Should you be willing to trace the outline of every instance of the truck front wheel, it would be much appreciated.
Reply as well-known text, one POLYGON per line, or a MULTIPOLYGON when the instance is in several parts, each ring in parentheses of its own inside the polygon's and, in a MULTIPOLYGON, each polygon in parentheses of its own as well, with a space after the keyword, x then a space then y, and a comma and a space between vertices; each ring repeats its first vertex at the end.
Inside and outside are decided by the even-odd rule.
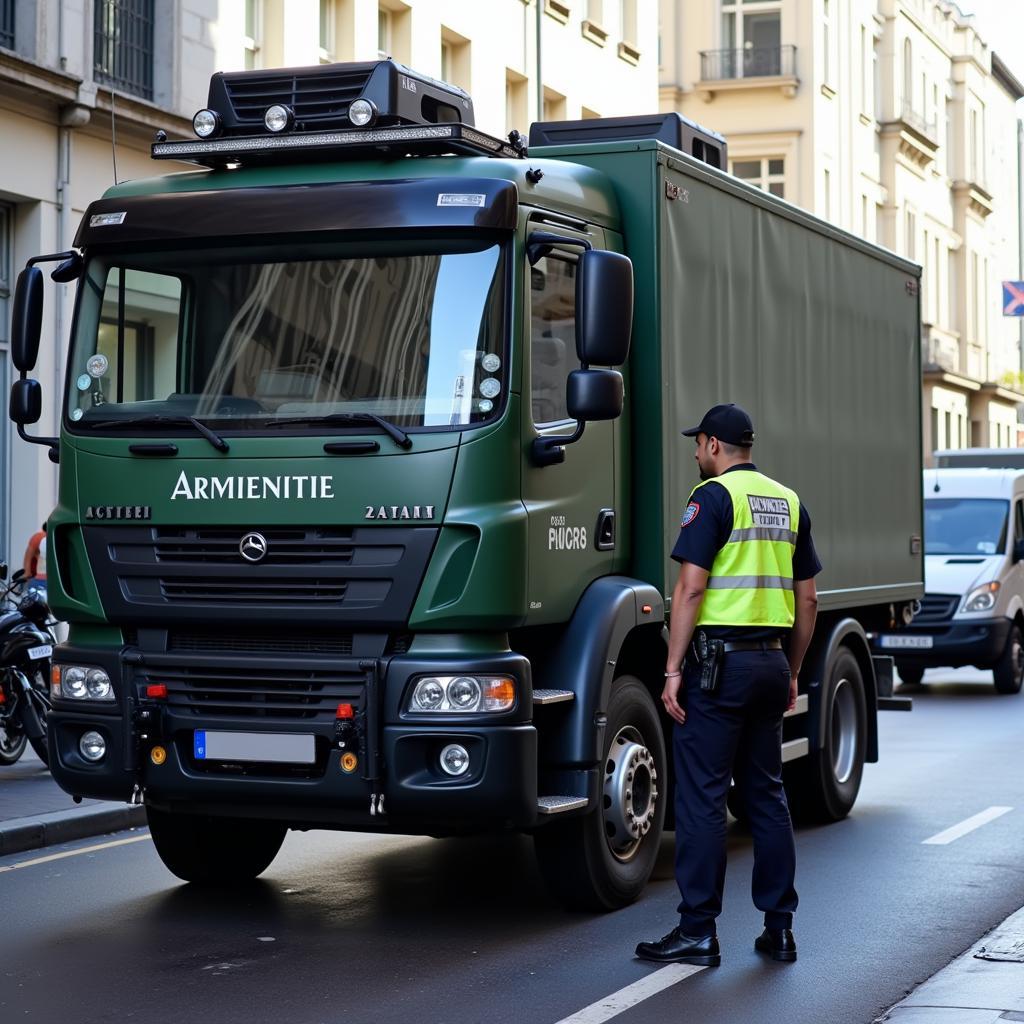
POLYGON ((853 807, 860 787, 866 750, 867 727, 865 689, 861 667, 851 650, 841 646, 826 669, 821 696, 823 703, 823 729, 819 747, 807 756, 788 764, 784 773, 787 792, 794 816, 806 820, 833 822, 844 818, 853 807))
POLYGON ((667 776, 665 747, 660 721, 651 695, 639 679, 624 676, 614 681, 608 709, 602 777, 601 805, 585 816, 551 824, 535 834, 535 845, 540 866, 552 893, 573 909, 608 911, 628 905, 640 895, 654 869, 663 830, 667 776))
POLYGON ((169 870, 184 881, 207 885, 227 885, 244 883, 253 880, 270 865, 282 845, 287 829, 280 823, 249 819, 220 818, 191 814, 168 813, 149 806, 147 812, 151 836, 158 855, 169 870))

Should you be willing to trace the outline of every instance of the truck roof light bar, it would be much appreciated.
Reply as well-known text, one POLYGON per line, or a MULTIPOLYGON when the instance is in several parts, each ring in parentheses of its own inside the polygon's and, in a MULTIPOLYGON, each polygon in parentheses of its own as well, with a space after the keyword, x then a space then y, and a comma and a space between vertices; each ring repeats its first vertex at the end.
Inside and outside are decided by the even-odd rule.
POLYGON ((166 141, 160 139, 152 144, 151 154, 154 159, 186 160, 210 166, 220 166, 228 163, 285 162, 297 159, 325 159, 354 158, 370 151, 395 155, 434 155, 454 152, 458 153, 518 159, 526 155, 525 147, 501 140, 466 125, 454 124, 400 126, 362 131, 326 131, 289 134, 234 137, 200 140, 166 141))

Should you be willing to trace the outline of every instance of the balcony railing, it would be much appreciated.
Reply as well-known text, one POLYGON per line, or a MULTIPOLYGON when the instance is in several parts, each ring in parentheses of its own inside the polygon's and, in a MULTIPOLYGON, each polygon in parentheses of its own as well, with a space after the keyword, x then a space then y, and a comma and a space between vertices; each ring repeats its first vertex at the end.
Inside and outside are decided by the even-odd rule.
POLYGON ((147 99, 153 98, 153 42, 154 0, 95 0, 94 37, 94 77, 98 81, 147 99))
POLYGON ((914 108, 908 101, 904 101, 902 107, 901 118, 904 123, 931 140, 937 140, 937 120, 927 120, 925 116, 914 108))
POLYGON ((786 46, 701 51, 701 81, 710 81, 762 77, 796 77, 796 47, 791 45, 786 46))
POLYGON ((14 49, 15 12, 16 0, 0 0, 0 47, 14 49))

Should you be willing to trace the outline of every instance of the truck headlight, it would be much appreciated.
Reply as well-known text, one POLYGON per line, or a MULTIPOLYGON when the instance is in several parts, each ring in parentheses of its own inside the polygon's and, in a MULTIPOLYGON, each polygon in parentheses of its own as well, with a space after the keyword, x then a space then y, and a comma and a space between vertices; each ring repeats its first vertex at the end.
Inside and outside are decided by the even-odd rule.
POLYGON ((59 693, 56 684, 53 688, 53 695, 66 699, 111 702, 116 699, 110 677, 104 669, 95 666, 63 665, 54 667, 60 671, 59 693))
POLYGON ((982 612, 992 610, 995 606, 1000 585, 997 580, 978 587, 969 592, 965 599, 963 607, 963 612, 982 612))
POLYGON ((516 681, 506 676, 461 676, 433 676, 420 678, 412 688, 404 710, 411 713, 443 713, 504 712, 514 707, 516 702, 516 681))

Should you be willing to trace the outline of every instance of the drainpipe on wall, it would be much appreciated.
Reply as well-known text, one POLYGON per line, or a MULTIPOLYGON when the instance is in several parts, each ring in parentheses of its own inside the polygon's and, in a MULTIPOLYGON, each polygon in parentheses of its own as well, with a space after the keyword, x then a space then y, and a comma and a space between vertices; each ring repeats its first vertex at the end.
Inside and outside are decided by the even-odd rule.
POLYGON ((537 92, 537 122, 544 122, 544 104, 542 70, 542 29, 543 7, 544 0, 536 0, 536 70, 537 92))
MULTIPOLYGON (((1017 157, 1018 173, 1017 177, 1018 197, 1018 222, 1017 226, 1018 236, 1018 280, 1024 280, 1024 122, 1018 117, 1017 126, 1017 157)), ((1024 374, 1024 316, 1019 321, 1019 356, 1021 373, 1024 374)))

